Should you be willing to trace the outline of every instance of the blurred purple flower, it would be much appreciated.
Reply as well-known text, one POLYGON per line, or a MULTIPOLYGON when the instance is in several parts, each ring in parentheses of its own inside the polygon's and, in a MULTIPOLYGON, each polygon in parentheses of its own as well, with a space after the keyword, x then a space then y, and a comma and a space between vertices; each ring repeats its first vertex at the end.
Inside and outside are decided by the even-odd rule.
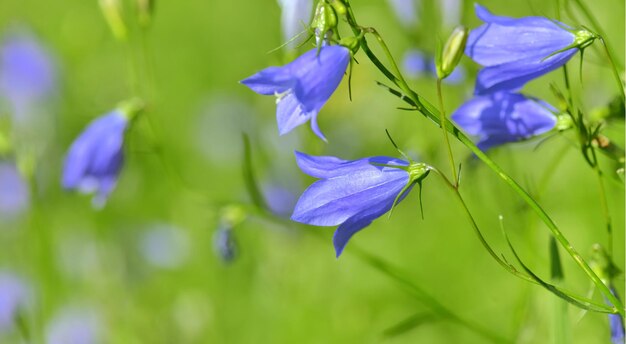
MULTIPOLYGON (((410 165, 407 161, 382 156, 372 157, 351 161, 342 160, 331 156, 310 156, 296 151, 296 160, 298 165, 303 172, 309 175, 320 179, 307 188, 299 199, 291 218, 293 221, 316 226, 339 226, 334 235, 333 240, 337 258, 339 257, 348 241, 354 234, 367 226, 374 220, 390 210, 397 196, 409 184, 409 174, 405 169, 373 165, 376 164, 393 165, 406 168, 410 165)), ((398 200, 401 200, 409 191, 409 187, 398 200)))
POLYGON ((294 208, 297 198, 297 196, 287 188, 279 185, 274 184, 270 184, 263 188, 264 192, 263 192, 268 205, 271 211, 275 214, 282 217, 288 217, 292 212, 294 208))
POLYGON ((286 134, 294 128, 310 120, 312 129, 317 136, 324 140, 324 136, 318 127, 317 118, 318 113, 338 86, 346 70, 351 57, 349 49, 338 45, 322 47, 319 53, 315 47, 285 66, 279 67, 269 67, 240 82, 258 93, 264 95, 275 95, 277 99, 277 122, 280 135, 286 134))
POLYGON ((564 24, 542 17, 512 18, 492 15, 486 8, 476 4, 475 8, 477 16, 486 23, 471 31, 466 46, 465 53, 475 61, 485 67, 478 74, 475 93, 480 94, 506 90, 513 91, 520 89, 524 84, 565 64, 578 50, 574 45, 577 36, 564 24))
MULTIPOLYGON (((609 319, 609 323, 611 335, 611 339, 613 344, 624 344, 626 336, 625 335, 624 321, 620 314, 608 314, 609 319)), ((614 288, 610 285, 610 290, 614 296, 618 297, 616 292, 614 288)), ((605 298, 605 302, 610 303, 605 298)))
POLYGON ((440 11, 442 15, 443 23, 447 27, 454 27, 458 25, 461 21, 461 15, 463 11, 463 2, 460 0, 440 0, 440 11))
POLYGON ((388 0, 389 5, 391 6, 396 16, 402 25, 406 27, 413 27, 417 25, 418 21, 418 14, 419 0, 388 0))
MULTIPOLYGON (((412 78, 427 77, 436 78, 437 76, 436 66, 434 57, 417 49, 410 49, 404 54, 403 61, 403 68, 405 73, 412 78)), ((461 84, 465 79, 465 69, 459 64, 452 73, 447 78, 443 80, 444 83, 453 84, 461 84)))
POLYGON ((15 319, 21 309, 27 305, 30 293, 27 286, 23 280, 14 274, 9 272, 4 271, 0 273, 0 332, 5 332, 10 330, 13 328, 15 319))
POLYGON ((476 96, 462 105, 450 117, 464 130, 468 133, 479 137, 478 147, 483 151, 497 145, 523 140, 546 132, 555 127, 557 120, 555 115, 556 111, 552 106, 540 100, 529 98, 521 94, 504 92, 500 92, 482 96, 476 96))
POLYGON ((56 85, 56 78, 54 65, 48 53, 40 44, 33 35, 21 31, 10 34, 6 37, 0 48, 0 93, 11 105, 16 116, 20 116, 29 111, 29 107, 45 100, 53 92, 56 85))
POLYGON ((236 258, 238 253, 237 244, 234 236, 233 229, 225 226, 220 226, 214 234, 213 242, 214 250, 217 255, 223 262, 228 263, 232 262, 236 258))
POLYGON ((306 31, 311 19, 312 5, 313 7, 312 0, 278 0, 282 10, 281 19, 283 38, 287 43, 287 47, 294 48, 306 38, 305 34, 295 39, 293 39, 304 31, 306 31))
POLYGON ((47 329, 46 344, 92 344, 101 343, 101 326, 100 319, 96 311, 90 308, 85 308, 72 307, 65 308, 58 312, 49 325, 47 329))
POLYGON ((190 243, 189 238, 184 230, 165 224, 157 224, 152 226, 142 234, 139 245, 140 252, 146 261, 156 267, 171 269, 181 266, 187 259, 190 243))
POLYGON ((29 207, 30 201, 30 195, 29 186, 23 178, 14 164, 0 161, 0 223, 9 221, 19 216, 29 207))
POLYGON ((93 201, 95 206, 103 206, 108 196, 114 188, 123 164, 123 150, 124 136, 128 123, 127 117, 121 111, 114 111, 93 121, 72 144, 65 159, 62 181, 64 189, 76 189, 84 193, 97 193, 93 201))

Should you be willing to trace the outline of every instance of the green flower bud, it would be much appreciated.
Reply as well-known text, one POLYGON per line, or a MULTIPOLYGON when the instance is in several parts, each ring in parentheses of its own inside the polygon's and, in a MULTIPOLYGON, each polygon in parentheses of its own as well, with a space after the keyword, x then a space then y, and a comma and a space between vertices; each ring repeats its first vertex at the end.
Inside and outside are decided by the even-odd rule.
POLYGON ((570 115, 566 113, 557 116, 557 122, 555 128, 559 131, 563 131, 572 128, 574 124, 572 119, 570 115))
POLYGON ((464 52, 466 43, 468 37, 469 31, 465 26, 457 26, 447 41, 441 52, 439 53, 437 61, 437 75, 439 79, 444 79, 452 73, 458 64, 464 52))
POLYGON ((139 24, 146 29, 151 23, 153 14, 155 6, 155 0, 136 0, 138 15, 139 24))
POLYGON ((342 0, 331 0, 331 4, 333 7, 335 11, 338 16, 342 16, 346 15, 347 11, 347 9, 345 5, 342 0))
POLYGON ((593 43, 593 42, 598 36, 594 33, 584 28, 578 30, 574 32, 575 38, 573 45, 579 48, 579 49, 583 49, 593 43))
POLYGON ((115 38, 121 41, 125 41, 127 37, 127 33, 128 31, 123 19, 122 9, 122 5, 120 0, 98 0, 103 14, 115 38))
POLYGON ((326 33, 336 28, 338 22, 336 13, 332 6, 325 1, 321 1, 317 4, 311 26, 320 40, 325 39, 326 33))

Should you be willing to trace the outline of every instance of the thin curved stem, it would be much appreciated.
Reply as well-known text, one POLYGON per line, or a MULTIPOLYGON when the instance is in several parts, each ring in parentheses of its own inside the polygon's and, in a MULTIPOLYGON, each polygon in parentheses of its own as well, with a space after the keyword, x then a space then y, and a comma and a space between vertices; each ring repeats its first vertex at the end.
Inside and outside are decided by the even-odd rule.
MULTIPOLYGON (((458 189, 458 178, 456 170, 456 165, 454 161, 454 157, 452 151, 449 138, 448 136, 448 132, 445 128, 441 127, 443 135, 445 145, 447 148, 448 157, 451 167, 454 183, 454 187, 458 189)), ((445 118, 446 118, 443 100, 443 96, 441 86, 442 82, 442 78, 437 78, 437 91, 439 103, 440 115, 440 119, 441 123, 445 122, 445 118)))
MULTIPOLYGON (((568 240, 543 208, 513 179, 500 167, 483 152, 447 118, 442 124, 437 108, 416 94, 407 84, 394 62, 392 66, 398 75, 396 76, 383 66, 379 67, 382 63, 368 47, 366 39, 361 39, 361 47, 366 54, 381 71, 386 76, 406 94, 403 100, 413 106, 425 116, 433 121, 438 125, 443 127, 462 143, 495 173, 532 208, 546 225, 559 243, 592 281, 606 298, 614 305, 623 317, 626 313, 621 301, 614 296, 609 289, 594 272, 589 265, 568 240)), ((361 31, 355 19, 350 5, 346 3, 348 10, 348 21, 356 33, 361 31)), ((381 37, 377 34, 377 39, 388 58, 393 61, 392 55, 381 37)))

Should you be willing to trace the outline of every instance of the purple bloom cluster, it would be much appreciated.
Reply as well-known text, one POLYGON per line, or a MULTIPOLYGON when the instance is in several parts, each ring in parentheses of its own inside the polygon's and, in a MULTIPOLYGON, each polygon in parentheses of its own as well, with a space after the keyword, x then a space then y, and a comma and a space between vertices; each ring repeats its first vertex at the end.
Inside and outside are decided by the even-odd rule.
POLYGON ((556 109, 545 102, 516 93, 529 81, 562 66, 578 51, 577 36, 564 24, 541 17, 510 18, 492 15, 486 8, 476 4, 476 15, 486 23, 471 31, 466 46, 465 53, 475 61, 485 67, 478 74, 475 91, 475 97, 464 104, 453 113, 452 119, 468 133, 479 137, 478 147, 485 150, 497 145, 523 140, 552 130, 556 125, 556 109))

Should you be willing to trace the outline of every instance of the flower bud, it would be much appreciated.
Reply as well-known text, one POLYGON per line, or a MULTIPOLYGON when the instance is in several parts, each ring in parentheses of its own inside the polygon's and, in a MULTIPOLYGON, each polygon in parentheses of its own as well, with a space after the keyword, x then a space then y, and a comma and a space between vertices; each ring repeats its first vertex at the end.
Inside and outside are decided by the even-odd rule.
POLYGON ((320 41, 318 45, 322 43, 321 40, 325 40, 328 38, 326 34, 336 28, 338 22, 336 13, 332 6, 325 1, 320 1, 317 6, 315 10, 314 17, 311 26, 314 30, 320 41))
POLYGON ((103 14, 115 38, 121 41, 125 41, 127 37, 127 28, 124 22, 122 12, 122 5, 120 0, 98 0, 103 14))
POLYGON ((453 31, 439 55, 437 61, 437 75, 439 79, 444 79, 452 73, 459 62, 464 52, 469 32, 467 28, 463 26, 458 26, 453 31))
POLYGON ((151 23, 153 14, 155 6, 155 0, 136 0, 138 15, 139 24, 146 29, 151 23))
POLYGON ((345 5, 342 0, 331 0, 331 4, 333 7, 337 15, 340 16, 346 15, 347 11, 347 9, 345 5))

